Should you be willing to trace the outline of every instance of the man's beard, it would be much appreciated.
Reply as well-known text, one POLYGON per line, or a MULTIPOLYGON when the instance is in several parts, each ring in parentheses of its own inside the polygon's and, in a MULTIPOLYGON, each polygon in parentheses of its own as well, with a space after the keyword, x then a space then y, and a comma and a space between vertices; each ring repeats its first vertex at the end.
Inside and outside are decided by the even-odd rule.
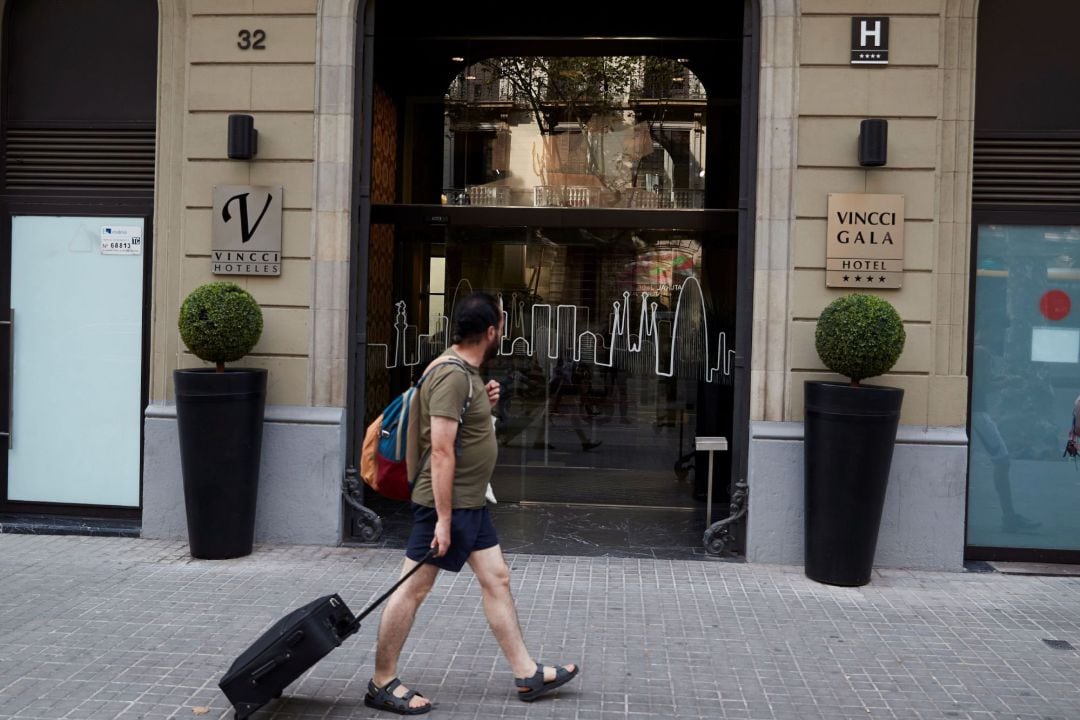
POLYGON ((497 354, 501 339, 497 336, 485 349, 483 357, 483 363, 486 363, 495 357, 497 354))

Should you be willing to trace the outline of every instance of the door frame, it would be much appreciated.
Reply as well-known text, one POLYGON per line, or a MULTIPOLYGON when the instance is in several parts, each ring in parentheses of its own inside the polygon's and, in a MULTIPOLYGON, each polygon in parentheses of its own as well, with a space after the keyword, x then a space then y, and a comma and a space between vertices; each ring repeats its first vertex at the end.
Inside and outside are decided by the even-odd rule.
POLYGON ((1049 207, 1040 208, 1036 207, 1022 209, 975 205, 972 209, 971 222, 971 249, 969 263, 967 355, 966 373, 968 378, 967 415, 966 429, 968 440, 967 468, 965 490, 964 553, 965 560, 979 560, 1017 562, 1041 562, 1075 564, 1080 563, 1080 550, 1004 547, 972 545, 968 543, 968 529, 970 508, 971 480, 970 448, 972 440, 971 413, 975 317, 976 277, 978 258, 978 231, 980 226, 990 224, 1019 226, 1024 225, 1080 225, 1080 210, 1049 207))
MULTIPOLYGON (((142 318, 140 398, 139 414, 141 419, 149 401, 151 317, 153 254, 153 198, 129 195, 121 197, 59 197, 52 199, 8 196, 0 200, 0 311, 6 315, 10 313, 11 283, 12 217, 17 216, 107 217, 138 217, 144 220, 144 233, 142 293, 142 318)), ((143 485, 144 439, 145 427, 140 421, 139 504, 136 508, 102 505, 48 503, 8 500, 8 468, 6 459, 0 463, 0 513, 85 517, 108 519, 137 520, 141 518, 143 485)), ((0 339, 0 418, 9 417, 11 371, 10 334, 0 339)))
MULTIPOLYGON (((760 66, 761 0, 743 0, 742 54, 743 58, 739 137, 739 176, 737 205, 737 249, 734 383, 733 436, 729 441, 731 464, 730 495, 735 497, 737 483, 745 483, 748 476, 751 408, 751 362, 754 303, 754 275, 760 66)), ((374 97, 375 0, 364 0, 358 4, 355 26, 356 50, 353 110, 354 119, 352 164, 354 179, 351 202, 346 405, 346 474, 355 474, 354 460, 357 456, 358 413, 365 407, 366 348, 368 343, 366 327, 360 324, 367 315, 368 278, 366 272, 373 212, 372 191, 372 164, 374 97)), ((746 524, 745 518, 734 525, 735 550, 741 554, 745 550, 746 524)), ((349 518, 349 506, 343 503, 343 513, 349 518)), ((345 521, 342 528, 350 528, 353 523, 345 521)))

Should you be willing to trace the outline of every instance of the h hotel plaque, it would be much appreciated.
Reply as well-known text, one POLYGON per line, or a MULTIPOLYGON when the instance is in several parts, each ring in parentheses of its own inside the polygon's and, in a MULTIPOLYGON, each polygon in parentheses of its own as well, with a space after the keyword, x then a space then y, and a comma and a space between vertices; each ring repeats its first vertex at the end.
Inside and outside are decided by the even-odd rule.
POLYGON ((852 17, 850 65, 887 65, 889 57, 889 17, 866 17, 852 17))
POLYGON ((904 219, 904 195, 829 193, 828 200, 826 279, 827 287, 863 289, 895 289, 902 287, 904 250, 903 243, 904 219))
POLYGON ((277 276, 281 274, 282 224, 283 186, 234 186, 220 185, 213 188, 211 268, 213 274, 226 275, 256 275, 277 276))

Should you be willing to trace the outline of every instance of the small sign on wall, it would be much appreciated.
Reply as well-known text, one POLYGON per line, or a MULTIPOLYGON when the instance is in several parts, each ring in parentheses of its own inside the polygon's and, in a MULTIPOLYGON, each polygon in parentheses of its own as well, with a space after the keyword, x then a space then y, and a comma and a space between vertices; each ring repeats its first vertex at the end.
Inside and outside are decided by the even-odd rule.
POLYGON ((889 56, 889 17, 852 17, 852 23, 850 64, 855 65, 887 65, 889 56))
POLYGON ((283 186, 242 186, 220 185, 213 188, 211 271, 215 275, 259 275, 280 276, 281 270, 283 186))
POLYGON ((902 287, 904 251, 904 195, 829 193, 828 200, 826 278, 828 287, 874 290, 879 289, 896 289, 902 287))

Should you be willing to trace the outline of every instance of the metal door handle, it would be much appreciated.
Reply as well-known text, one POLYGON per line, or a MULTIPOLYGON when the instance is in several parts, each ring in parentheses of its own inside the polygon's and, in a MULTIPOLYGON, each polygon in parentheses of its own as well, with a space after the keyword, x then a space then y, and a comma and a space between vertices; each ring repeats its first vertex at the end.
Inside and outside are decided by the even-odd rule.
POLYGON ((14 388, 13 384, 14 364, 14 345, 15 311, 12 307, 10 311, 8 320, 0 320, 0 325, 8 326, 9 336, 9 355, 8 396, 8 423, 6 432, 0 432, 0 437, 7 437, 9 451, 13 446, 13 409, 14 399, 13 394, 14 388))

